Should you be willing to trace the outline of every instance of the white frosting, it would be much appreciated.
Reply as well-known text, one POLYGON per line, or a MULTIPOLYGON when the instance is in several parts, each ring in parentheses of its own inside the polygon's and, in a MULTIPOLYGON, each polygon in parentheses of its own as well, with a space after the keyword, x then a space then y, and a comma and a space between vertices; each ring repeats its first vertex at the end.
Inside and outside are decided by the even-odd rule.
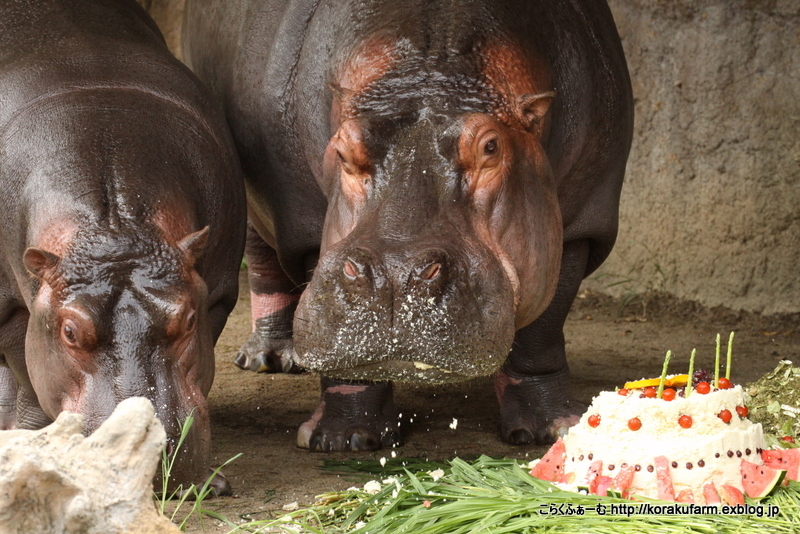
POLYGON ((730 484, 742 490, 740 466, 742 458, 761 465, 760 451, 765 447, 762 426, 739 416, 736 411, 736 406, 744 406, 744 398, 740 385, 726 390, 715 390, 705 395, 693 391, 688 398, 677 397, 671 401, 661 399, 640 397, 641 390, 631 390, 626 397, 610 391, 600 393, 576 426, 572 427, 564 440, 566 448, 565 472, 575 472, 577 482, 582 479, 594 460, 603 460, 603 469, 601 474, 614 477, 623 463, 640 466, 633 479, 631 493, 654 498, 658 496, 654 458, 663 455, 673 462, 670 471, 676 495, 685 488, 692 491, 695 503, 704 504, 703 486, 711 481, 718 488, 723 484, 730 484), (677 421, 682 415, 692 416, 691 428, 682 428, 677 421), (726 423, 717 416, 725 408, 733 414, 730 423, 726 423), (628 427, 628 421, 635 417, 641 421, 641 429, 634 431, 628 427), (600 415, 600 424, 594 428, 587 423, 592 415, 600 415))

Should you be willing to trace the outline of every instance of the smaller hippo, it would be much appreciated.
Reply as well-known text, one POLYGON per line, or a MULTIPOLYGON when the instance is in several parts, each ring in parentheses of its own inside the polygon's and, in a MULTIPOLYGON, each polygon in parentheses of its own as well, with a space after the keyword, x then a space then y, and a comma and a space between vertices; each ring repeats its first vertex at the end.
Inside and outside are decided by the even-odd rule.
MULTIPOLYGON (((214 345, 238 297, 238 271, 244 247, 246 212, 240 166, 224 118, 196 77, 170 54, 156 25, 134 0, 6 0, 0 4, 0 186, 0 340, 0 428, 39 429, 52 421, 63 410, 85 415, 85 434, 94 431, 124 398, 139 396, 150 399, 173 447, 180 433, 179 422, 192 415, 196 421, 173 472, 174 484, 202 483, 208 476, 210 444, 209 416, 206 400, 214 378, 214 345)), ((222 477, 214 483, 221 492, 228 486, 222 477)))

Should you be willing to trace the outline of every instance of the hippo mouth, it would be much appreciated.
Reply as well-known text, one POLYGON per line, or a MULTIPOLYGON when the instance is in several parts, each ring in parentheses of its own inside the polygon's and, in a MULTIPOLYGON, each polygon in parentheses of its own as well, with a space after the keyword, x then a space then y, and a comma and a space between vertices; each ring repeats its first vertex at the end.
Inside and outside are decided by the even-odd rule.
POLYGON ((471 375, 442 368, 419 361, 409 361, 390 360, 336 369, 325 370, 323 374, 327 377, 340 379, 351 380, 388 381, 426 383, 432 384, 463 381, 475 377, 471 375))
POLYGON ((494 254, 477 242, 463 244, 466 252, 450 244, 414 248, 407 243, 361 240, 356 245, 342 244, 321 258, 311 280, 299 300, 293 324, 294 344, 298 365, 331 379, 438 383, 462 381, 495 373, 506 360, 515 335, 514 291, 511 282, 494 254))

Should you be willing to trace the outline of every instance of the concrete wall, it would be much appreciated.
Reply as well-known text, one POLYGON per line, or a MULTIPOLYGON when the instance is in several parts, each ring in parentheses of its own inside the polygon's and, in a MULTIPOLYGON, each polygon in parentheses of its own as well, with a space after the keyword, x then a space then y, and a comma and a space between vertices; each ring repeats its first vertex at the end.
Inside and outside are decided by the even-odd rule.
MULTIPOLYGON (((180 36, 185 0, 137 0, 137 2, 145 8, 157 24, 164 35, 166 42, 170 49, 177 57, 182 59, 180 36)), ((237 0, 229 0, 233 2, 237 0)))
MULTIPOLYGON (((621 225, 617 245, 607 262, 584 285, 590 289, 619 294, 660 290, 707 305, 774 313, 800 311, 800 71, 800 0, 610 0, 629 63, 636 103, 636 131, 621 203, 621 225)), ((184 0, 141 0, 164 31, 170 48, 180 56, 179 33, 184 0)))
POLYGON ((634 141, 621 201, 621 227, 616 247, 599 272, 584 284, 591 289, 611 292, 660 290, 707 305, 753 310, 768 313, 800 311, 800 59, 800 3, 796 0, 769 1, 719 0, 693 1, 671 0, 610 0, 629 64, 636 104, 634 141))

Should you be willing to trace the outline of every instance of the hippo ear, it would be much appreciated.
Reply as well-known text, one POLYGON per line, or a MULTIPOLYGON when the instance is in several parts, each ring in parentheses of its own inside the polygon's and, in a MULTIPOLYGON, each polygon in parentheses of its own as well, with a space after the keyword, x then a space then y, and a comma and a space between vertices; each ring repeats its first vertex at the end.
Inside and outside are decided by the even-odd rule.
POLYGON ((209 227, 207 226, 201 230, 189 234, 178 243, 178 247, 184 254, 191 265, 195 265, 202 255, 205 249, 208 240, 209 232, 209 227))
POLYGON ((55 270, 61 258, 55 254, 33 247, 26 249, 23 255, 23 262, 29 272, 38 278, 52 286, 55 278, 55 270))
POLYGON ((541 121, 548 111, 551 104, 556 94, 553 90, 541 93, 524 95, 519 98, 520 114, 526 127, 530 131, 536 131, 541 121))

